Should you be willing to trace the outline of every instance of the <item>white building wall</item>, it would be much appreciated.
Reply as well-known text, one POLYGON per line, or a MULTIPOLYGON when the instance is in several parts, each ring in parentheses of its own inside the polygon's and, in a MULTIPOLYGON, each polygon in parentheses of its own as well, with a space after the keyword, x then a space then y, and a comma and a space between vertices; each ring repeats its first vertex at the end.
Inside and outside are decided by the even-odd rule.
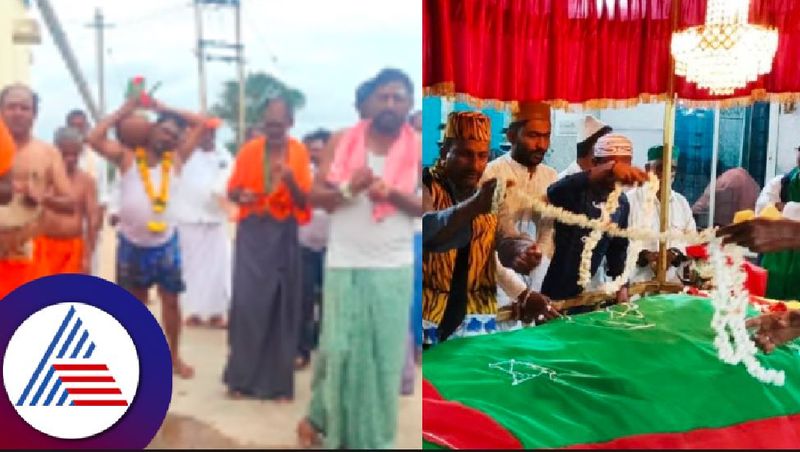
POLYGON ((21 0, 0 0, 0 87, 15 82, 29 83, 30 77, 31 53, 29 45, 15 44, 12 39, 12 35, 15 22, 28 17, 27 11, 21 0))

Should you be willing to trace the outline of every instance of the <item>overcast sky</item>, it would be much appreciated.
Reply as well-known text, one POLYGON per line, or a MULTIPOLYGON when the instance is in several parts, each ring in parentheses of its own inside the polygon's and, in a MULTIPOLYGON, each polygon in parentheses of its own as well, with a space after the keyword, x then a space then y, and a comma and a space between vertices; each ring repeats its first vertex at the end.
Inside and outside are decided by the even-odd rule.
MULTIPOLYGON (((421 107, 421 3, 380 0, 242 0, 243 22, 242 27, 247 72, 266 71, 304 92, 308 103, 298 114, 293 135, 299 136, 318 127, 336 129, 353 123, 357 118, 353 107, 355 86, 388 65, 405 70, 415 83, 416 108, 421 107)), ((164 102, 195 111, 199 106, 199 90, 196 59, 194 53, 196 35, 194 10, 190 0, 82 1, 52 0, 82 71, 96 97, 97 69, 94 30, 84 26, 93 20, 95 8, 101 6, 108 22, 115 25, 106 31, 106 96, 108 109, 114 109, 122 102, 126 81, 132 76, 143 75, 150 81, 163 81, 158 93, 164 102)), ((55 129, 63 123, 66 112, 75 107, 84 107, 77 90, 42 20, 42 44, 33 48, 32 85, 42 95, 42 108, 36 127, 37 135, 49 141, 55 129)), ((234 40, 234 17, 232 9, 208 7, 203 16, 205 39, 234 40)), ((209 107, 218 99, 224 81, 237 77, 236 66, 230 63, 210 62, 207 66, 209 107)), ((32 7, 34 17, 40 19, 38 9, 32 7)))

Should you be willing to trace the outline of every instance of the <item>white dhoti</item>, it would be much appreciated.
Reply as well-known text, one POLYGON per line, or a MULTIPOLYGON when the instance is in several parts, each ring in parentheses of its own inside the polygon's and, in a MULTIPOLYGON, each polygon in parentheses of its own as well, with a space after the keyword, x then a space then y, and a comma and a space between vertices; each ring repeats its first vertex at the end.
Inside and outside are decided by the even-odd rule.
POLYGON ((231 240, 223 223, 196 223, 178 225, 182 257, 182 267, 186 290, 180 297, 184 319, 194 315, 204 322, 213 316, 227 317, 231 295, 232 267, 231 240))

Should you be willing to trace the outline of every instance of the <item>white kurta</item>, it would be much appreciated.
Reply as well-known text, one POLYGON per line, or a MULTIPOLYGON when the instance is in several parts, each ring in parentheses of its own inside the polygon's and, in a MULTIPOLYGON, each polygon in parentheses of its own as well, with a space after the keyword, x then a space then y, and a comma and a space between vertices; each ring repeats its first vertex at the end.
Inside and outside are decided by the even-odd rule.
POLYGON ((225 316, 228 310, 231 293, 232 269, 231 239, 227 231, 227 214, 220 203, 220 198, 224 196, 226 184, 232 169, 232 160, 230 155, 223 151, 204 152, 197 149, 183 167, 177 214, 179 221, 178 229, 180 238, 184 279, 188 290, 180 296, 184 317, 196 316, 205 321, 212 316, 225 316))
POLYGON ((540 163, 533 172, 511 158, 512 154, 508 153, 489 163, 482 177, 482 181, 492 178, 514 181, 514 186, 508 189, 506 198, 498 213, 498 228, 508 233, 513 232, 525 233, 534 238, 542 253, 542 263, 528 275, 531 289, 539 291, 554 251, 553 238, 553 222, 533 212, 530 206, 530 198, 542 198, 546 196, 547 188, 557 179, 557 173, 553 168, 540 163))
MULTIPOLYGON (((629 227, 660 231, 660 201, 656 199, 654 210, 648 218, 644 216, 644 206, 647 188, 643 187, 637 187, 626 193, 630 206, 629 227)), ((697 229, 690 205, 684 196, 677 192, 671 191, 669 211, 669 229, 693 234, 697 229)), ((655 276, 650 267, 638 268, 631 278, 631 282, 638 282, 651 280, 655 276)), ((643 243, 643 249, 656 252, 659 250, 659 242, 654 240, 643 243)), ((675 267, 669 267, 667 274, 667 280, 679 282, 675 267)), ((678 242, 668 242, 667 248, 677 248, 685 252, 686 243, 678 242)))
MULTIPOLYGON (((781 179, 784 177, 781 175, 774 178, 765 185, 756 202, 756 214, 760 214, 761 211, 770 204, 777 205, 780 201, 781 179)), ((787 202, 784 207, 782 213, 785 218, 800 221, 800 202, 787 202)))

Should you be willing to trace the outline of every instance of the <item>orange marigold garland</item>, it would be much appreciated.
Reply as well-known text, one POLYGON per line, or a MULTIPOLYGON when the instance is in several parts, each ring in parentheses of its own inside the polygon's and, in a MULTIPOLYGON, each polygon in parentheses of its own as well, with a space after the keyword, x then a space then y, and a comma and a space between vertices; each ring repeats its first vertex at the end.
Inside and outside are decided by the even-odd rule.
MULTIPOLYGON (((137 166, 140 177, 144 185, 145 191, 151 203, 154 213, 159 215, 165 212, 169 199, 169 189, 171 169, 173 164, 173 152, 164 152, 162 156, 161 169, 162 173, 160 190, 157 195, 151 181, 147 158, 146 151, 141 147, 136 149, 135 153, 137 166)), ((163 233, 167 228, 167 224, 162 221, 148 221, 148 230, 157 233, 163 233)))

